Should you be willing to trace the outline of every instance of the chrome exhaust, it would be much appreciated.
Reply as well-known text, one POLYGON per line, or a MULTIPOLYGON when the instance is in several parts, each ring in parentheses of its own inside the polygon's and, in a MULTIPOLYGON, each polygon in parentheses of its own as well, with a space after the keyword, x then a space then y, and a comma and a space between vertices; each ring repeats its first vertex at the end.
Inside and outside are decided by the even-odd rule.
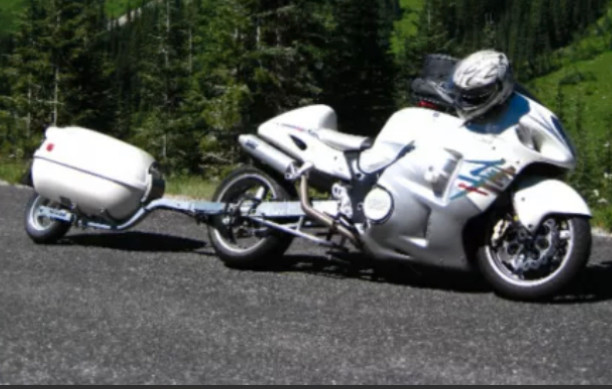
POLYGON ((306 215, 315 220, 330 228, 332 232, 337 232, 355 244, 359 246, 360 242, 356 235, 346 227, 340 224, 330 216, 322 212, 316 210, 310 203, 308 199, 308 178, 306 173, 301 178, 299 195, 301 206, 306 215))
POLYGON ((312 164, 307 164, 300 169, 296 171, 297 161, 258 137, 254 135, 241 135, 238 140, 243 149, 253 157, 282 174, 293 179, 296 179, 301 176, 300 190, 299 194, 301 207, 305 214, 316 221, 331 229, 332 232, 336 232, 348 239, 356 245, 360 244, 359 240, 355 234, 346 227, 340 224, 332 217, 322 212, 315 209, 309 201, 308 196, 308 176, 307 171, 313 168, 312 164))
POLYGON ((289 171, 290 167, 297 163, 297 161, 281 151, 254 135, 241 135, 238 140, 243 149, 253 157, 259 161, 269 166, 284 176, 289 171))

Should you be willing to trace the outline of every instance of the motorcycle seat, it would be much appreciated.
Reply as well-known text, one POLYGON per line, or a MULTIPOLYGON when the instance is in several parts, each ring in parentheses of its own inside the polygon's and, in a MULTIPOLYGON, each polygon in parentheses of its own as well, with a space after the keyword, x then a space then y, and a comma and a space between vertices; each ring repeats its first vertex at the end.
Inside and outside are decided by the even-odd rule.
POLYGON ((374 142, 371 138, 352 135, 329 129, 318 129, 317 134, 320 141, 329 146, 337 150, 344 151, 362 151, 371 148, 374 142))

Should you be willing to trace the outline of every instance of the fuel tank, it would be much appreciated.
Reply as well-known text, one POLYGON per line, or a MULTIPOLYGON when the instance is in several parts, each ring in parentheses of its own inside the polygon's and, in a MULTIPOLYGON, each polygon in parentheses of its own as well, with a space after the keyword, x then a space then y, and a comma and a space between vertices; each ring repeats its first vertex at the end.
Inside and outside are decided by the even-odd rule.
POLYGON ((46 130, 46 139, 35 153, 32 168, 32 179, 34 188, 40 195, 90 217, 98 217, 112 221, 121 221, 130 217, 144 204, 163 196, 165 183, 156 168, 155 159, 144 151, 122 141, 95 131, 78 127, 69 127, 63 128, 51 127, 46 130))

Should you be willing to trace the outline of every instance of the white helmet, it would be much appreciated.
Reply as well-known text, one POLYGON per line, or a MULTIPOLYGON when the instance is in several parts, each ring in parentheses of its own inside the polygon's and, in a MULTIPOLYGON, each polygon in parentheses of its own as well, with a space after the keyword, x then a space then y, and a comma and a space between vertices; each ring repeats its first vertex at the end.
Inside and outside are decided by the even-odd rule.
POLYGON ((504 103, 514 90, 514 82, 509 61, 505 54, 492 50, 483 50, 472 54, 460 62, 455 69, 452 78, 452 82, 455 107, 459 116, 467 120, 473 119, 485 113, 492 107, 504 103))

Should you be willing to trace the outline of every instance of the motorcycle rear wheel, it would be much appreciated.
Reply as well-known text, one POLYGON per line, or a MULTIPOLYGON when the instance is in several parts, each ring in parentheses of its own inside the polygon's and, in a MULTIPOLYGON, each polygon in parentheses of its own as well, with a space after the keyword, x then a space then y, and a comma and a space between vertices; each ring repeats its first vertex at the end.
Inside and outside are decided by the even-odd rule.
MULTIPOLYGON (((262 268, 271 265, 281 257, 291 244, 293 237, 289 235, 258 224, 238 215, 218 216, 208 230, 210 241, 219 257, 228 267, 248 269, 262 268)), ((241 167, 233 172, 220 183, 213 197, 213 201, 226 203, 230 206, 249 205, 256 207, 259 202, 268 201, 287 201, 291 200, 287 190, 274 178, 258 168, 252 167, 241 167)))
POLYGON ((539 300, 552 297, 566 287, 585 266, 590 255, 592 237, 589 220, 584 217, 569 215, 551 215, 546 218, 536 232, 531 234, 512 216, 501 217, 494 220, 487 229, 485 244, 480 247, 477 254, 478 265, 484 277, 498 294, 512 299, 525 300, 539 300))

